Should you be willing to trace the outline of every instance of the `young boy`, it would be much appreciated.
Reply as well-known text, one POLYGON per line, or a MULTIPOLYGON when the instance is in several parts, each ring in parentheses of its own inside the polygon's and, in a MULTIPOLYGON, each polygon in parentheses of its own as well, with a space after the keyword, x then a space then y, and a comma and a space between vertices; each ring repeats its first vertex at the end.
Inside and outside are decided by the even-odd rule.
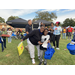
POLYGON ((10 37, 8 37, 8 43, 11 43, 11 38, 12 32, 10 27, 8 31, 7 32, 9 36, 10 34, 10 37))
MULTIPOLYGON (((42 63, 43 56, 43 52, 45 56, 45 52, 47 49, 47 43, 49 42, 50 36, 46 34, 48 34, 48 30, 47 27, 44 31, 44 35, 42 35, 40 45, 40 61, 39 65, 43 64, 42 63)), ((47 64, 47 60, 45 58, 44 63, 45 66, 47 64)))
MULTIPOLYGON (((3 51, 5 46, 6 49, 6 37, 2 37, 3 40, 2 45, 3 43, 2 47, 3 51), (3 47, 3 45, 4 45, 4 46, 3 47)), ((2 28, 2 34, 7 34, 7 31, 6 33, 5 28, 2 28)))
POLYGON ((3 44, 3 40, 1 36, 2 34, 1 30, 0 32, 0 41, 2 49, 2 53, 4 51, 3 44))
POLYGON ((65 26, 62 30, 63 39, 66 39, 66 29, 65 26))

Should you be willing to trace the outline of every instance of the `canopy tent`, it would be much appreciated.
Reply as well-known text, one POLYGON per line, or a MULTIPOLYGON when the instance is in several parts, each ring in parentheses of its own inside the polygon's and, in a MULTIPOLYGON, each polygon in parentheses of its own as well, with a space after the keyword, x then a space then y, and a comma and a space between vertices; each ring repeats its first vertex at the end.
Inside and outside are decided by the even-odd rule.
POLYGON ((47 25, 50 24, 51 24, 51 22, 44 20, 40 19, 32 23, 35 24, 39 24, 39 22, 42 22, 47 25))
POLYGON ((20 18, 16 19, 10 21, 8 21, 5 23, 15 28, 25 28, 28 23, 28 21, 20 18))
MULTIPOLYGON (((25 28, 28 23, 28 21, 20 18, 16 19, 10 21, 8 21, 5 23, 15 28, 25 28)), ((50 26, 51 22, 45 20, 39 19, 41 20, 38 20, 34 22, 33 23, 33 28, 38 28, 39 27, 39 23, 42 22, 47 26, 50 26)))
POLYGON ((33 23, 33 28, 38 28, 39 27, 39 23, 43 22, 42 23, 46 25, 44 26, 50 26, 51 22, 44 20, 40 19, 34 22, 33 23))

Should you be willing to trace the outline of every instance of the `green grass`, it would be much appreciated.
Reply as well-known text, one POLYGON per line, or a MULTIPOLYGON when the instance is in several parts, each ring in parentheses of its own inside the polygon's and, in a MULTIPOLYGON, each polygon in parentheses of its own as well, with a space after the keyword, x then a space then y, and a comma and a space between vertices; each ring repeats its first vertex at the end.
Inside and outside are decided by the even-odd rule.
MULTIPOLYGON (((18 56, 17 46, 20 42, 20 40, 18 40, 12 39, 12 43, 8 43, 8 38, 7 41, 7 48, 3 50, 5 51, 3 53, 0 45, 0 65, 32 65, 32 64, 29 53, 25 50, 24 51, 22 55, 20 56, 20 60, 18 56)), ((47 60, 47 64, 50 65, 75 65, 75 55, 71 55, 67 49, 66 51, 63 49, 66 49, 66 45, 70 42, 70 40, 60 39, 60 45, 59 43, 60 49, 61 50, 56 50, 55 48, 55 52, 51 60, 47 60)), ((34 65, 38 65, 39 63, 38 57, 37 54, 37 50, 35 47, 35 58, 36 64, 34 65)), ((27 44, 26 40, 25 42, 24 40, 24 46, 28 45, 27 44)), ((52 42, 51 44, 53 45, 52 42)))

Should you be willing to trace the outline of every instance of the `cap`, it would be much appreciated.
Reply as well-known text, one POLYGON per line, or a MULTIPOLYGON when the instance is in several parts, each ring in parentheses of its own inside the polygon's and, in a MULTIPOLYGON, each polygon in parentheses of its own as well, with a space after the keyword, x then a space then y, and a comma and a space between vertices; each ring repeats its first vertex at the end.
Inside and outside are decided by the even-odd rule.
POLYGON ((57 25, 59 22, 56 22, 57 25))

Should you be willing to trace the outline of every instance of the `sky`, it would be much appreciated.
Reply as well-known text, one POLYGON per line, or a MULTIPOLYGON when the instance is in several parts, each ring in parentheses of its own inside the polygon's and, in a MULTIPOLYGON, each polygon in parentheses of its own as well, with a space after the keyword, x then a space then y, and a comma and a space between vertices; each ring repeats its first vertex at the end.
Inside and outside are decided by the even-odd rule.
POLYGON ((75 9, 0 9, 0 16, 5 19, 6 22, 7 20, 7 18, 12 15, 13 16, 17 16, 21 18, 26 20, 31 19, 31 21, 34 17, 35 19, 36 13, 35 12, 39 11, 43 12, 48 11, 48 12, 52 12, 56 13, 57 17, 57 19, 52 21, 55 23, 56 21, 60 21, 62 24, 63 22, 66 18, 75 18, 75 9))

